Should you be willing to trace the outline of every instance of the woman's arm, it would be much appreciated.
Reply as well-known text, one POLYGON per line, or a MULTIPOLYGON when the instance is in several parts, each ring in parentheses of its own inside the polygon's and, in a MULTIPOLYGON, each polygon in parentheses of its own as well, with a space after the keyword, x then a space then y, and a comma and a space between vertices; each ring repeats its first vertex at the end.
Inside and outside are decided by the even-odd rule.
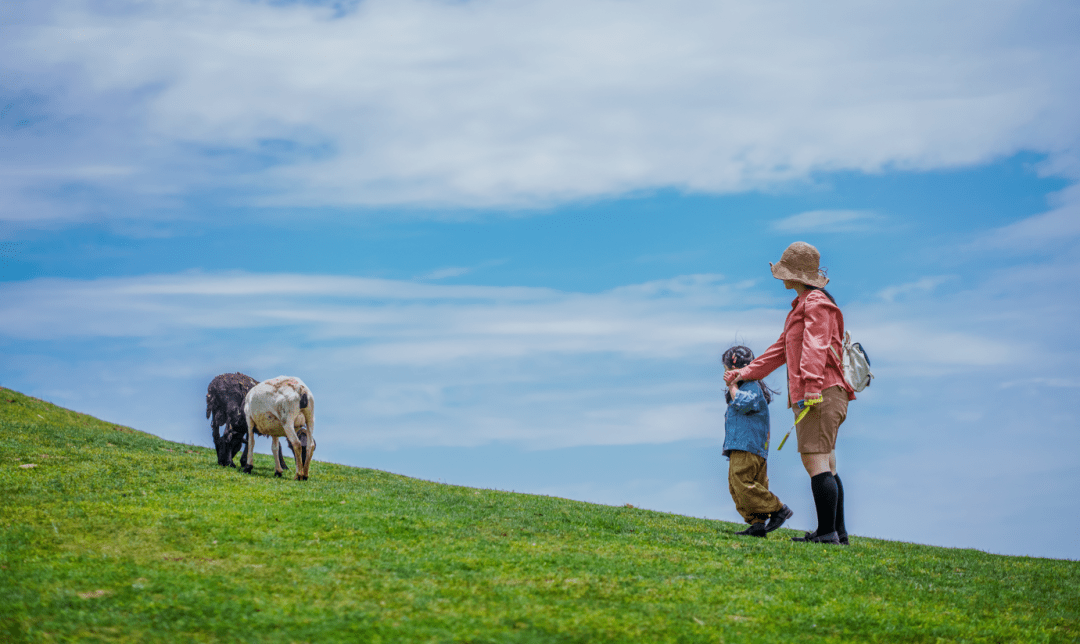
POLYGON ((782 332, 780 338, 763 353, 748 365, 736 371, 739 380, 761 380, 786 363, 786 353, 784 333, 782 332))

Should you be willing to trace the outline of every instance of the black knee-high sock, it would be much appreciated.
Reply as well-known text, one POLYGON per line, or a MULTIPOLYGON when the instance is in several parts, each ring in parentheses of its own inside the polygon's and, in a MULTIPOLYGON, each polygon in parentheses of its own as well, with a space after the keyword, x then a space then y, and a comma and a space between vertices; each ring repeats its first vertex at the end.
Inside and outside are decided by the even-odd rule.
POLYGON ((837 488, 837 501, 835 521, 835 526, 836 530, 841 536, 846 534, 846 528, 844 516, 844 489, 839 475, 834 475, 837 488))
POLYGON ((817 535, 824 535, 835 531, 838 489, 835 478, 831 472, 827 471, 811 477, 811 488, 815 503, 818 519, 817 535))

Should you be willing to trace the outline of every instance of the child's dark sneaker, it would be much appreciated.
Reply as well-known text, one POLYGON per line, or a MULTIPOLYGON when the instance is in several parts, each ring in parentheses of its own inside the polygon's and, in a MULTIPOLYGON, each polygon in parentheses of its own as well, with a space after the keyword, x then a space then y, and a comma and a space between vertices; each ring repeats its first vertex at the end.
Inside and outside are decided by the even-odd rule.
POLYGON ((762 538, 766 537, 766 528, 764 523, 753 523, 745 530, 734 533, 737 535, 744 536, 760 537, 762 538))
POLYGON ((772 513, 765 527, 765 532, 771 532, 781 527, 787 519, 789 519, 794 513, 785 503, 780 510, 772 513))

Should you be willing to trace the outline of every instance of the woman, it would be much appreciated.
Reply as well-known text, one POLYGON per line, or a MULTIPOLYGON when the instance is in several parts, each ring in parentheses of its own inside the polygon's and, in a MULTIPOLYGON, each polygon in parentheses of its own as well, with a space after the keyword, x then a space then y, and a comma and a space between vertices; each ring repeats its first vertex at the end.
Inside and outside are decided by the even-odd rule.
POLYGON ((810 480, 818 518, 817 529, 793 540, 847 545, 848 539, 844 520, 842 483, 836 473, 835 444, 839 426, 845 421, 848 401, 855 399, 853 388, 845 381, 839 360, 844 332, 843 317, 831 295, 822 288, 830 281, 819 268, 820 255, 816 248, 804 242, 795 242, 788 247, 777 264, 770 264, 773 276, 784 281, 784 287, 797 293, 780 338, 759 357, 744 368, 725 372, 725 381, 760 380, 782 365, 788 364, 788 405, 795 413, 798 449, 810 480))

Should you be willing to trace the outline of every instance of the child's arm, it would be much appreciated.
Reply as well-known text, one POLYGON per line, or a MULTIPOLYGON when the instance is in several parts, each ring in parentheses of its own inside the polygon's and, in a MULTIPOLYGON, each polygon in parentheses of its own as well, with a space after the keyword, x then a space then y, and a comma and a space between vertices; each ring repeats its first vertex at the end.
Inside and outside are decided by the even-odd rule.
POLYGON ((732 384, 731 388, 732 397, 731 408, 738 413, 747 414, 763 411, 766 407, 766 403, 762 394, 757 387, 749 387, 746 389, 740 389, 732 384))

